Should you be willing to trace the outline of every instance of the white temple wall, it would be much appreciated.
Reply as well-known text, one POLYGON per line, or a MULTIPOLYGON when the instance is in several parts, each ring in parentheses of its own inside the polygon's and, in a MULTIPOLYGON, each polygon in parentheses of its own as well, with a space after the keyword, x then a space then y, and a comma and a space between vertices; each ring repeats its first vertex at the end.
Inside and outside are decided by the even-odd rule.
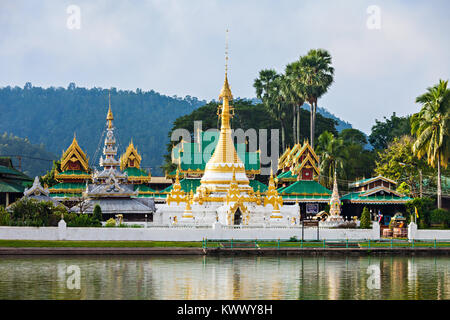
MULTIPOLYGON (((168 241, 200 241, 204 238, 228 240, 232 239, 239 240, 272 240, 276 239, 287 240, 294 236, 298 239, 302 239, 302 229, 298 227, 244 227, 224 226, 218 223, 207 226, 199 227, 187 226, 161 227, 155 226, 147 228, 83 228, 65 227, 63 223, 58 227, 0 227, 0 239, 21 240, 103 240, 168 241)), ((379 228, 371 229, 341 229, 319 228, 319 240, 334 240, 379 239, 379 228)), ((304 228, 304 240, 317 240, 317 227, 304 228)))

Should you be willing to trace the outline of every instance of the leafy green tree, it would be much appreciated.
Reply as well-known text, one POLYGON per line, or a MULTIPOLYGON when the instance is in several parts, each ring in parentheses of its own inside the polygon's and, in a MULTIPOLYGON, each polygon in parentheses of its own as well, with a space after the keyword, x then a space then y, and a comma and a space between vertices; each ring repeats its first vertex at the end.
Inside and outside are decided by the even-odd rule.
POLYGON ((432 223, 441 224, 442 228, 447 229, 449 228, 450 224, 450 212, 448 211, 449 210, 436 208, 431 213, 431 221, 432 223))
POLYGON ((94 218, 98 220, 98 221, 102 221, 102 211, 100 205, 96 204, 94 207, 93 214, 94 218))
POLYGON ((448 81, 440 80, 438 84, 433 87, 428 88, 426 93, 416 98, 416 102, 422 104, 422 108, 419 113, 414 114, 411 119, 411 133, 416 136, 416 140, 413 146, 413 151, 419 159, 426 156, 428 162, 432 167, 437 167, 437 200, 438 208, 442 208, 441 166, 446 169, 450 155, 450 140, 449 133, 450 111, 450 91, 447 87, 448 81))
POLYGON ((395 111, 389 119, 384 116, 384 121, 375 120, 376 124, 372 128, 371 133, 369 136, 369 141, 374 148, 378 150, 385 149, 387 148, 389 143, 394 140, 395 137, 399 137, 405 135, 409 135, 411 130, 410 121, 410 117, 397 117, 395 111))
POLYGON ((291 104, 293 111, 293 144, 300 143, 300 111, 302 106, 305 102, 304 93, 304 87, 302 81, 302 74, 300 62, 296 61, 287 65, 285 69, 285 78, 286 80, 283 87, 282 93, 291 104))
POLYGON ((334 172, 340 173, 341 177, 344 170, 344 163, 347 156, 342 139, 334 137, 332 133, 325 131, 319 136, 318 143, 316 150, 320 157, 321 158, 320 165, 321 174, 325 181, 324 182, 328 187, 332 187, 334 172))
POLYGON ((363 146, 367 145, 367 139, 365 134, 359 130, 351 128, 347 128, 349 129, 344 129, 339 133, 339 137, 343 140, 345 144, 357 144, 363 146))
POLYGON ((8 213, 4 207, 5 206, 0 206, 0 226, 9 226, 11 222, 11 218, 9 213, 8 213))
POLYGON ((429 175, 433 174, 434 170, 428 166, 426 162, 417 158, 413 153, 412 148, 414 141, 410 136, 405 135, 399 138, 394 138, 394 140, 388 144, 387 148, 378 152, 378 159, 376 163, 375 173, 396 181, 400 185, 404 182, 408 184, 409 195, 415 197, 419 197, 419 182, 420 184, 419 170, 421 170, 424 175, 429 175))
POLYGON ((312 49, 304 56, 300 57, 299 61, 299 69, 301 74, 302 90, 302 95, 306 101, 310 104, 311 109, 310 118, 310 144, 314 149, 315 124, 318 99, 327 92, 333 81, 334 69, 331 65, 332 61, 331 56, 326 50, 320 49, 312 49))
POLYGON ((46 186, 51 187, 59 183, 55 178, 56 171, 57 172, 61 172, 61 162, 59 161, 53 161, 53 165, 50 171, 46 171, 48 172, 43 176, 40 177, 40 182, 42 186, 48 185, 46 186))
POLYGON ((418 213, 419 217, 418 219, 418 224, 420 228, 429 228, 431 221, 431 213, 436 207, 435 202, 432 198, 425 197, 421 198, 415 198, 409 201, 405 204, 407 211, 414 215, 415 213, 415 208, 417 208, 418 213))
POLYGON ((257 97, 262 100, 263 104, 272 117, 279 121, 281 129, 282 150, 284 150, 286 146, 285 141, 285 123, 288 105, 283 97, 281 93, 284 81, 286 81, 283 76, 278 74, 273 70, 262 70, 259 74, 259 78, 255 79, 254 84, 257 97))
POLYGON ((368 229, 371 228, 371 222, 370 213, 367 207, 364 207, 361 215, 360 222, 360 228, 364 229, 368 229))

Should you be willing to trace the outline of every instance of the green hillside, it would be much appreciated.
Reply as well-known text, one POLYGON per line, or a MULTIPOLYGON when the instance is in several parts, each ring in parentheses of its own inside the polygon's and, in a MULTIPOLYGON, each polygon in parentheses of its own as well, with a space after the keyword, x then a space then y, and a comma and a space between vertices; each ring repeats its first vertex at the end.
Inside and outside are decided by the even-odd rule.
MULTIPOLYGON (((108 104, 108 89, 96 88, 89 89, 76 87, 73 83, 66 88, 48 88, 34 87, 28 82, 24 88, 16 87, 5 87, 0 89, 0 132, 8 132, 20 137, 27 138, 33 144, 43 144, 48 151, 55 154, 58 159, 61 155, 61 151, 69 146, 75 132, 79 143, 90 158, 91 165, 98 166, 98 158, 101 154, 102 141, 101 136, 105 127, 108 104)), ((114 87, 111 91, 112 110, 114 114, 119 151, 123 153, 132 137, 134 144, 143 157, 143 166, 152 168, 154 174, 162 173, 159 168, 163 161, 163 155, 166 151, 167 134, 171 127, 174 120, 183 115, 188 114, 205 102, 188 96, 184 98, 165 96, 153 91, 143 91, 139 89, 135 91, 116 90, 114 87)), ((42 169, 49 164, 42 162, 42 169)))
POLYGON ((3 133, 5 134, 0 135, 0 156, 11 156, 12 161, 15 168, 23 172, 33 178, 37 175, 41 175, 43 174, 52 167, 52 159, 56 159, 55 155, 47 151, 43 145, 32 145, 28 139, 20 138, 11 134, 3 133))

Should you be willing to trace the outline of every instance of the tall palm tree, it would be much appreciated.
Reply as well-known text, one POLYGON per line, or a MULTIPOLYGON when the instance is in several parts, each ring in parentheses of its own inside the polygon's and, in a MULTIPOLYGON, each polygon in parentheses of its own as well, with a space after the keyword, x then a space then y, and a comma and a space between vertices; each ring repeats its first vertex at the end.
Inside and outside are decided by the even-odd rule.
POLYGON ((347 155, 343 139, 337 138, 333 136, 333 134, 327 131, 325 131, 319 136, 316 150, 320 158, 320 165, 321 177, 322 183, 326 185, 331 188, 333 183, 333 176, 335 171, 341 172, 341 176, 344 171, 344 162, 348 155, 347 155), (336 169, 340 169, 339 171, 336 169))
POLYGON ((422 103, 422 109, 411 117, 411 133, 416 136, 416 140, 413 145, 413 151, 419 159, 426 155, 428 163, 434 167, 437 166, 438 176, 437 200, 438 208, 442 208, 442 201, 441 197, 442 193, 441 184, 441 166, 447 167, 450 154, 449 124, 450 120, 450 91, 447 87, 448 81, 440 80, 438 84, 433 87, 427 88, 427 92, 416 98, 416 103, 422 103))
POLYGON ((302 74, 303 94, 305 99, 310 105, 311 110, 310 121, 310 137, 311 145, 314 149, 315 124, 317 107, 317 102, 320 97, 327 92, 333 81, 334 69, 331 65, 331 55, 325 49, 311 49, 306 56, 300 57, 299 63, 300 70, 302 74))
POLYGON ((287 105, 283 97, 280 92, 281 92, 284 80, 282 75, 280 75, 274 70, 269 69, 260 71, 259 78, 255 79, 254 83, 254 87, 256 90, 256 94, 259 99, 261 99, 264 105, 268 111, 274 118, 280 122, 282 139, 282 149, 285 150, 285 121, 287 109, 287 105))
POLYGON ((300 107, 304 104, 305 100, 304 95, 304 87, 302 81, 301 64, 300 66, 299 61, 297 61, 287 65, 285 69, 285 74, 288 81, 289 87, 288 91, 289 93, 289 98, 292 103, 293 107, 293 134, 295 143, 300 143, 300 107))

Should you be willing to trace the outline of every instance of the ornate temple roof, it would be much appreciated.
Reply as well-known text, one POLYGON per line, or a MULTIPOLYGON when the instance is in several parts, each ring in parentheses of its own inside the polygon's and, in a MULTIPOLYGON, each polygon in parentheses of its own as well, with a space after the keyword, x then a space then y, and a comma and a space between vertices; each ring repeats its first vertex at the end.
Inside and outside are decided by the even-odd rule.
POLYGON ((0 158, 0 193, 22 193, 25 189, 27 187, 31 185, 33 180, 29 177, 21 172, 13 168, 11 158, 0 158))
POLYGON ((64 173, 64 171, 70 171, 71 163, 79 162, 80 166, 79 170, 86 172, 89 170, 88 162, 88 158, 79 145, 76 139, 76 136, 74 135, 73 141, 66 151, 63 154, 61 160, 61 169, 64 173))
POLYGON ((282 187, 277 189, 278 193, 282 196, 283 200, 299 201, 306 202, 304 201, 319 202, 329 202, 332 192, 317 182, 312 180, 300 180, 286 187, 282 187))

